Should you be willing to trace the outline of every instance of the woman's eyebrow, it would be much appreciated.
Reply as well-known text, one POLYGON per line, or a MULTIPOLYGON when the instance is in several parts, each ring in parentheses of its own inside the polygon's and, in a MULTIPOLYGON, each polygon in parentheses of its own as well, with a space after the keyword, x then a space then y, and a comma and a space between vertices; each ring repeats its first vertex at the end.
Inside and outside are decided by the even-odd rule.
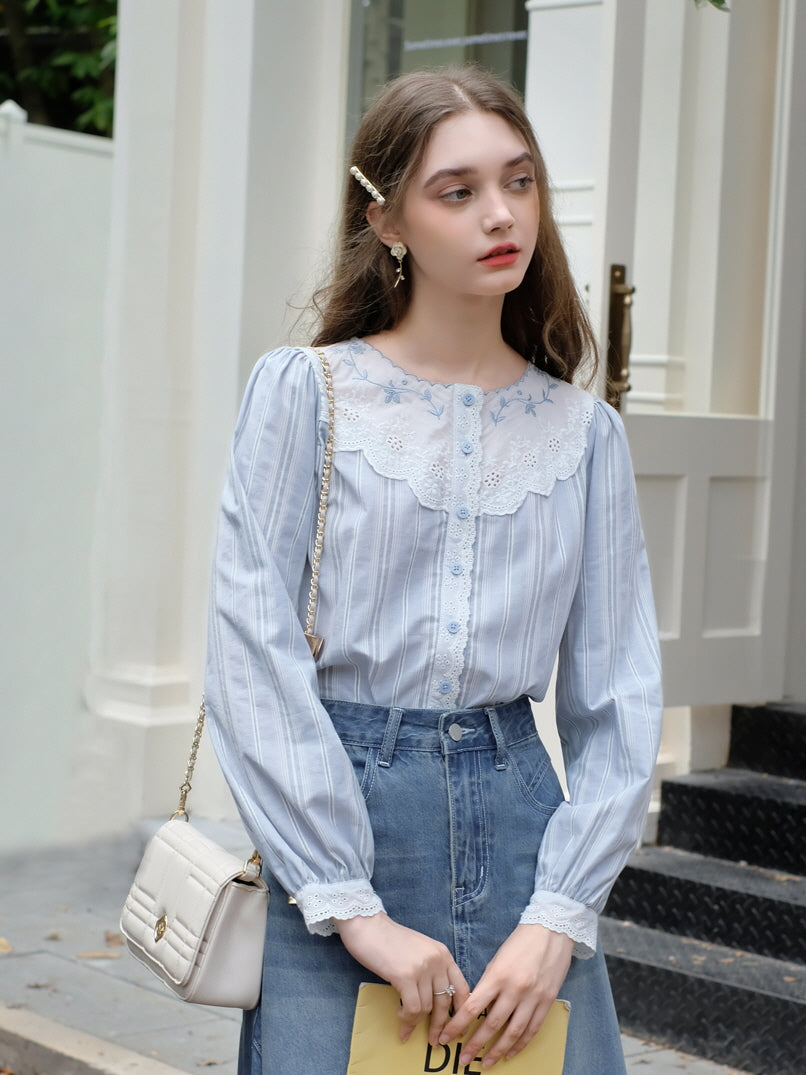
MULTIPOLYGON (((459 178, 470 175, 476 174, 477 169, 469 165, 440 169, 434 173, 427 179, 423 185, 424 190, 443 179, 448 178, 459 178)), ((527 161, 534 164, 532 155, 529 151, 525 151, 504 164, 502 170, 506 170, 527 161)))

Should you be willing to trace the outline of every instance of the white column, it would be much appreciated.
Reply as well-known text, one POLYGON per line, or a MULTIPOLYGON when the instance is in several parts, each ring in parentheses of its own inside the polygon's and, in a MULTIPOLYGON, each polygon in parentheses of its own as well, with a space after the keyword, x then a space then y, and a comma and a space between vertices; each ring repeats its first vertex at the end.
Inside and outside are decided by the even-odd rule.
POLYGON ((681 133, 681 98, 684 80, 684 27, 687 13, 686 4, 669 4, 663 0, 647 0, 644 71, 641 104, 640 149, 636 211, 633 281, 638 289, 633 309, 633 347, 630 361, 632 390, 629 397, 629 411, 681 409, 683 357, 672 352, 672 297, 676 273, 681 271, 674 261, 679 242, 679 227, 675 210, 678 186, 681 133))
POLYGON ((314 0, 289 5, 279 0, 120 0, 116 101, 115 170, 107 324, 103 471, 96 531, 92 666, 86 689, 89 717, 84 754, 79 762, 73 811, 84 829, 106 824, 113 809, 118 823, 173 808, 203 674, 204 625, 214 518, 239 398, 248 369, 261 351, 278 343, 289 289, 304 278, 333 210, 340 165, 346 46, 346 4, 314 0))
POLYGON ((102 470, 95 525, 91 666, 85 690, 89 715, 83 752, 79 760, 69 823, 83 832, 108 825, 110 816, 121 826, 145 812, 166 810, 181 776, 180 761, 170 770, 191 705, 191 669, 186 657, 182 613, 186 590, 184 565, 188 475, 188 432, 192 378, 191 327, 194 289, 199 139, 198 100, 202 83, 202 43, 207 4, 169 0, 122 0, 119 7, 114 170, 104 366, 104 411, 102 425, 102 470))

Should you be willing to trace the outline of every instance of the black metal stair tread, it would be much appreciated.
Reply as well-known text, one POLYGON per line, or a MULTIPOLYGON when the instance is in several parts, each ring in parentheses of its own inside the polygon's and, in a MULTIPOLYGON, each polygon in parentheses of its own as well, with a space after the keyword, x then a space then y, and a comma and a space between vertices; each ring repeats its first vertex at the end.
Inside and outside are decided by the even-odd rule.
POLYGON ((729 766, 743 768, 806 780, 806 706, 794 704, 778 703, 765 706, 734 706, 732 716, 729 766))
POLYGON ((664 785, 691 787, 783 802, 806 807, 806 782, 794 778, 777 776, 740 769, 726 768, 722 769, 700 771, 670 778, 663 781, 664 785))
POLYGON ((806 877, 768 868, 716 858, 672 847, 646 846, 634 852, 627 864, 627 869, 639 869, 761 898, 802 906, 806 906, 806 877))
POLYGON ((613 887, 605 911, 608 917, 712 943, 738 948, 764 956, 806 963, 806 878, 781 871, 713 857, 672 847, 644 847, 634 854, 613 887))
POLYGON ((661 784, 661 810, 658 820, 658 840, 660 844, 722 859, 748 863, 793 874, 806 874, 806 782, 793 778, 775 777, 747 770, 729 769, 694 773, 665 780, 661 784))
POLYGON ((806 965, 770 958, 715 944, 675 935, 602 916, 599 923, 600 939, 606 956, 652 966, 696 978, 705 979, 729 986, 804 1005, 806 1017, 806 965))

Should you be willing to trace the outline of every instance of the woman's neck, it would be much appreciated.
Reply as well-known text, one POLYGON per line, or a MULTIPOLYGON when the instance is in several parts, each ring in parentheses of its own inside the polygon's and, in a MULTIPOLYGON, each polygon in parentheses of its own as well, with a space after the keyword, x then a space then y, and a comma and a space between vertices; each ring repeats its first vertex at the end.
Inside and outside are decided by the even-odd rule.
POLYGON ((464 383, 477 385, 485 390, 499 388, 512 383, 522 376, 527 364, 503 339, 501 332, 501 314, 503 299, 496 298, 455 305, 447 304, 440 309, 429 309, 426 303, 413 301, 404 318, 394 329, 369 337, 368 341, 403 369, 424 379, 445 384, 464 383))

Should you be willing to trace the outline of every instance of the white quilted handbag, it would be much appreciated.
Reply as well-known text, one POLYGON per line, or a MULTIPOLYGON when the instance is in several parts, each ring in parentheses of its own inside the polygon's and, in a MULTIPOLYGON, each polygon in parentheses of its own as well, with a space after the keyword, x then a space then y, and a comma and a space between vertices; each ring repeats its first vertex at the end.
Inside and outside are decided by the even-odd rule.
POLYGON ((182 999, 192 1003, 252 1009, 259 1001, 268 899, 267 883, 260 877, 260 860, 256 853, 246 864, 210 840, 185 820, 176 817, 162 825, 148 845, 123 908, 120 927, 131 953, 182 999))

